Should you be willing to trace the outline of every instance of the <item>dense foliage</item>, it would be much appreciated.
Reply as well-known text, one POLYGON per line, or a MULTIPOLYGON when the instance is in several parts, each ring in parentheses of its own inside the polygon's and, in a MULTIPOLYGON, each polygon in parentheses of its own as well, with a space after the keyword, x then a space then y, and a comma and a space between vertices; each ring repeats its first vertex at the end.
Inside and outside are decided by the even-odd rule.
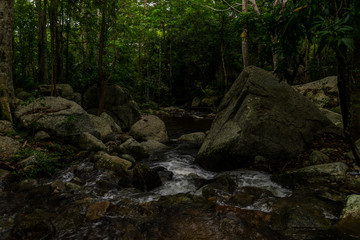
MULTIPOLYGON (((15 0, 15 86, 30 89, 37 85, 40 68, 38 63, 39 51, 39 35, 35 34, 39 31, 38 18, 42 12, 46 14, 46 26, 47 44, 41 47, 46 49, 49 56, 46 60, 49 67, 45 70, 48 75, 47 79, 40 79, 40 83, 50 81, 52 74, 52 55, 57 55, 57 83, 70 83, 77 91, 98 81, 98 56, 102 16, 105 12, 105 26, 103 67, 106 77, 110 76, 115 63, 110 81, 118 83, 127 88, 140 101, 152 100, 162 104, 185 103, 193 97, 209 94, 218 95, 224 92, 243 69, 241 47, 243 28, 248 29, 249 50, 251 55, 251 63, 273 71, 273 55, 276 51, 281 60, 278 69, 279 74, 289 82, 302 81, 314 80, 329 74, 336 74, 335 66, 335 53, 329 48, 322 48, 321 54, 315 54, 319 47, 319 41, 314 41, 322 36, 327 37, 324 31, 314 36, 313 29, 318 27, 327 28, 319 25, 322 17, 315 15, 310 11, 315 11, 313 1, 288 1, 285 9, 271 1, 257 0, 260 16, 251 6, 248 12, 242 13, 238 1, 176 0, 141 1, 133 0, 120 1, 108 0, 107 9, 103 12, 103 1, 70 0, 66 1, 48 0, 15 0), (51 39, 56 36, 50 34, 55 5, 57 13, 58 51, 51 52, 51 39)), ((344 43, 350 42, 345 39, 344 43)))

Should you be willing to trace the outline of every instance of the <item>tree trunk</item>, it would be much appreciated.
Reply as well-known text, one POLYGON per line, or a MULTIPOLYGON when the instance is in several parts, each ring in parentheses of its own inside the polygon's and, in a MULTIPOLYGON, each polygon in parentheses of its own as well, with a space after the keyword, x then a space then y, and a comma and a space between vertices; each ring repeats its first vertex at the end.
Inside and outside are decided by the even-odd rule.
POLYGON ((48 83, 48 73, 47 52, 47 42, 46 21, 46 10, 47 0, 41 1, 43 0, 36 0, 36 4, 38 11, 38 75, 35 82, 35 86, 37 89, 38 84, 41 83, 48 83))
MULTIPOLYGON (((247 27, 243 27, 243 31, 241 37, 242 35, 242 48, 243 62, 243 66, 246 67, 250 65, 251 64, 250 61, 249 47, 248 44, 247 27)), ((248 9, 248 0, 242 0, 242 11, 243 13, 247 13, 248 9)))
POLYGON ((224 28, 224 24, 225 19, 223 14, 221 17, 220 25, 221 23, 220 30, 220 41, 221 59, 221 65, 223 73, 223 81, 224 87, 223 92, 225 93, 227 92, 228 84, 227 73, 226 68, 225 57, 225 53, 224 28))
MULTIPOLYGON (((142 50, 143 43, 144 29, 142 29, 138 45, 138 75, 137 84, 141 84, 140 83, 143 79, 142 69, 143 59, 142 54, 143 56, 143 48, 142 50)), ((146 15, 147 1, 148 0, 144 0, 144 4, 143 13, 144 19, 146 15)), ((145 23, 145 21, 142 22, 145 23)))
POLYGON ((4 0, 0 0, 0 37, 1 35, 0 44, 0 63, 1 67, 0 70, 0 119, 7 120, 12 122, 10 106, 14 106, 15 100, 13 85, 12 68, 13 62, 13 35, 14 13, 14 1, 4 0))
POLYGON ((305 83, 311 82, 310 67, 310 42, 307 37, 305 40, 304 52, 305 51, 304 57, 305 69, 305 83))
POLYGON ((103 58, 105 42, 106 28, 106 18, 107 0, 104 0, 103 5, 102 18, 100 36, 99 48, 98 65, 98 79, 99 99, 99 105, 97 113, 98 117, 103 112, 104 108, 105 87, 105 74, 103 68, 103 58))
POLYGON ((58 0, 51 0, 50 4, 49 15, 50 22, 51 44, 51 54, 52 70, 52 74, 51 78, 53 86, 52 93, 53 96, 57 96, 57 91, 56 86, 59 75, 59 59, 60 51, 59 44, 58 23, 57 15, 58 10, 57 8, 58 4, 58 0))
MULTIPOLYGON (((70 73, 69 75, 70 67, 69 49, 70 29, 71 30, 70 22, 71 16, 71 11, 68 9, 67 19, 66 26, 66 35, 65 52, 65 57, 66 61, 65 68, 65 77, 66 81, 69 81, 70 79, 70 73)), ((69 6, 67 6, 68 7, 69 9, 69 6)))

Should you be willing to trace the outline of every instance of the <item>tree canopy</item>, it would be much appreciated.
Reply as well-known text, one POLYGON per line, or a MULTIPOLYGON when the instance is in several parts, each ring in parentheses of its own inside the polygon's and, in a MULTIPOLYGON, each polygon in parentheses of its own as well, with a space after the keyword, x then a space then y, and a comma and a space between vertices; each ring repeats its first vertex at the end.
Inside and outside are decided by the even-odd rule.
MULTIPOLYGON (((97 83, 99 87, 111 83, 119 84, 131 92, 138 102, 154 101, 161 105, 182 104, 189 103, 194 96, 222 95, 246 65, 252 64, 275 72, 279 78, 291 84, 308 82, 330 75, 338 75, 340 94, 343 112, 352 112, 350 102, 355 102, 355 94, 348 94, 355 85, 350 83, 349 76, 356 77, 359 36, 359 5, 358 1, 340 0, 329 1, 299 0, 253 0, 249 1, 229 0, 186 0, 182 1, 168 0, 151 0, 99 1, 69 0, 65 1, 51 0, 15 0, 14 37, 14 86, 30 90, 42 83, 70 83, 76 90, 81 91, 87 86, 97 83)), ((352 116, 345 114, 344 123, 355 121, 352 116)))

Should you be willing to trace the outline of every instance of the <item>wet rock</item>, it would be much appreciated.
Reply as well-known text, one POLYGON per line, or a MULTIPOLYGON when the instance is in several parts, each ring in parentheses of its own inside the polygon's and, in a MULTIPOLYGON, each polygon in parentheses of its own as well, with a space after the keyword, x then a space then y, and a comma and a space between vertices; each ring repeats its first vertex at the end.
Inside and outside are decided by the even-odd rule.
POLYGON ((246 193, 240 193, 242 192, 238 193, 237 193, 230 198, 229 201, 233 204, 237 206, 244 207, 248 206, 254 203, 255 199, 256 199, 254 195, 246 193))
POLYGON ((223 175, 209 181, 211 182, 209 183, 202 188, 202 196, 207 199, 214 196, 220 196, 224 194, 228 194, 228 195, 234 192, 236 188, 236 184, 235 182, 230 176, 226 175, 223 175))
MULTIPOLYGON (((123 131, 128 131, 134 123, 138 121, 141 117, 140 109, 130 95, 126 92, 118 85, 110 85, 106 87, 105 93, 104 106, 104 111, 113 118, 116 123, 120 126, 123 131)), ((84 109, 91 113, 96 113, 98 105, 99 105, 98 101, 99 97, 98 95, 99 91, 96 85, 94 85, 87 90, 84 95, 83 104, 84 109)))
POLYGON ((153 189, 162 185, 162 182, 160 177, 158 173, 154 170, 142 164, 138 164, 134 167, 133 172, 133 177, 135 182, 135 186, 140 189, 144 191, 149 191, 153 189))
POLYGON ((246 67, 235 82, 220 104, 217 115, 207 136, 196 157, 196 163, 207 169, 217 171, 229 169, 234 169, 252 164, 253 159, 259 155, 266 157, 270 164, 277 164, 297 156, 304 148, 308 144, 312 142, 314 134, 329 128, 337 128, 319 110, 316 106, 288 85, 277 80, 272 74, 254 66, 246 67))
POLYGON ((30 214, 25 215, 21 214, 17 215, 14 226, 11 231, 10 235, 10 239, 27 239, 31 240, 46 239, 54 239, 56 232, 55 226, 48 220, 54 217, 55 213, 50 213, 40 209, 36 209, 35 211, 30 214))
POLYGON ((20 147, 20 143, 17 141, 9 137, 5 136, 0 136, 0 156, 7 158, 11 158, 12 157, 19 151, 20 147))
POLYGON ((94 155, 93 159, 95 163, 95 167, 105 169, 107 169, 115 172, 121 176, 132 176, 132 169, 135 165, 130 161, 116 156, 112 156, 104 152, 99 152, 94 155))
POLYGON ((73 191, 77 191, 81 190, 81 186, 79 186, 79 185, 72 182, 65 182, 64 184, 67 190, 73 191))
POLYGON ((79 145, 82 150, 91 151, 107 151, 107 148, 103 142, 87 132, 83 133, 81 133, 79 139, 79 145))
POLYGON ((310 183, 316 183, 327 182, 334 181, 332 182, 338 181, 345 178, 346 170, 347 172, 348 166, 341 162, 334 162, 336 163, 323 164, 310 166, 292 171, 288 171, 283 174, 278 175, 272 177, 272 179, 279 182, 284 185, 289 186, 300 185, 310 183))
POLYGON ((329 157, 325 154, 320 151, 316 150, 315 150, 310 154, 309 161, 310 159, 310 164, 313 165, 321 164, 325 163, 329 161, 329 157))
POLYGON ((34 139, 39 140, 47 140, 51 138, 51 137, 47 132, 43 131, 39 131, 34 135, 34 139))
POLYGON ((100 201, 102 202, 97 202, 90 205, 86 214, 86 219, 90 221, 98 219, 104 216, 104 215, 108 209, 110 205, 110 202, 106 201, 100 201))
POLYGON ((322 230, 328 229, 330 225, 329 223, 323 215, 318 213, 312 209, 307 209, 303 207, 297 206, 287 209, 285 214, 284 215, 285 219, 284 220, 288 229, 299 229, 303 228, 310 229, 324 229, 322 230))
POLYGON ((141 142, 140 145, 142 145, 144 148, 146 154, 144 155, 150 155, 158 151, 164 150, 164 149, 168 148, 167 146, 155 140, 146 140, 148 141, 141 142))
POLYGON ((153 169, 159 174, 159 175, 162 181, 168 181, 172 179, 174 174, 170 171, 163 167, 157 167, 153 169))
POLYGON ((348 232, 360 236, 360 227, 359 229, 360 223, 360 195, 349 195, 347 199, 345 206, 341 214, 340 219, 338 226, 342 231, 348 232))
POLYGON ((166 142, 169 140, 167 134, 165 124, 161 119, 156 116, 152 115, 147 115, 145 116, 144 116, 131 127, 129 134, 133 137, 138 141, 155 140, 162 143, 166 142))
POLYGON ((206 135, 205 133, 201 132, 197 132, 193 133, 187 134, 180 136, 178 140, 181 141, 189 142, 195 145, 200 146, 201 146, 205 139, 206 135))
POLYGON ((96 186, 100 189, 104 191, 106 191, 114 189, 118 189, 119 187, 118 183, 111 181, 101 179, 101 180, 96 181, 96 186))
POLYGON ((13 127, 13 124, 11 122, 4 120, 0 120, 0 133, 5 134, 16 132, 15 131, 13 127))
POLYGON ((134 139, 132 138, 130 138, 123 143, 117 148, 116 149, 116 146, 114 150, 119 153, 125 153, 135 157, 137 159, 141 159, 149 156, 144 144, 141 144, 134 139))
POLYGON ((33 179, 27 179, 25 180, 24 180, 17 184, 17 185, 16 189, 21 192, 22 191, 28 191, 35 188, 36 186, 37 188, 37 180, 33 179))
POLYGON ((61 180, 57 180, 53 182, 50 185, 54 191, 55 193, 62 192, 66 190, 66 186, 65 186, 64 182, 61 181, 61 180))
POLYGON ((337 84, 337 76, 330 76, 332 77, 327 77, 323 79, 305 84, 301 85, 294 86, 294 88, 317 105, 320 107, 330 109, 339 105, 338 89, 337 84))

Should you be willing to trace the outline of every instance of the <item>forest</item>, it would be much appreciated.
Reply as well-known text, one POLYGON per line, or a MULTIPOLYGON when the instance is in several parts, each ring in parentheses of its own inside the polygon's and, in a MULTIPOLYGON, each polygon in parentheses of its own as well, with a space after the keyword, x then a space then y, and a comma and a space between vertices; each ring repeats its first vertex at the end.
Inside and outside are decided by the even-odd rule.
POLYGON ((254 65, 277 72, 280 77, 290 83, 304 83, 337 73, 336 62, 336 51, 346 54, 346 49, 354 50, 355 25, 354 1, 347 3, 303 1, 251 1, 247 7, 236 1, 77 1, 32 1, 21 0, 15 1, 14 36, 14 85, 31 91, 40 84, 54 82, 71 84, 75 90, 80 90, 85 86, 97 82, 101 74, 111 82, 117 83, 126 88, 141 102, 151 100, 163 105, 183 104, 194 96, 201 94, 220 94, 226 91, 245 66, 254 65))
POLYGON ((357 239, 360 235, 360 81, 360 0, 69 0, 0 0, 0 239, 192 239, 357 239))
MULTIPOLYGON (((228 1, 88 1, 34 1, 18 0, 14 4, 13 69, 13 82, 15 88, 21 88, 31 92, 40 84, 68 83, 79 93, 94 83, 117 83, 129 91, 140 104, 149 104, 149 101, 161 106, 180 105, 189 105, 194 97, 222 96, 229 88, 242 70, 244 66, 253 65, 275 72, 280 79, 291 84, 298 84, 317 80, 330 75, 342 74, 337 68, 344 69, 344 78, 353 74, 357 49, 358 27, 356 1, 286 1, 282 0, 270 1, 261 0, 248 2, 228 1)), ((344 83, 344 90, 353 88, 344 83)))

